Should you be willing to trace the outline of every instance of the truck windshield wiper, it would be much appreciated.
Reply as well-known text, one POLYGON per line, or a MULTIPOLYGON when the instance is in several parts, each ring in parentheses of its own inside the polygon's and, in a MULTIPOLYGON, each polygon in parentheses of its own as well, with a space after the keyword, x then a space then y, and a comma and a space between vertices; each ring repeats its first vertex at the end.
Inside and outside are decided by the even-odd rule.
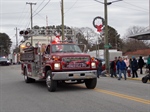
POLYGON ((69 51, 54 51, 58 53, 60 53, 58 52, 65 53, 69 51))
POLYGON ((76 52, 74 51, 70 50, 72 51, 66 51, 69 52, 76 52))

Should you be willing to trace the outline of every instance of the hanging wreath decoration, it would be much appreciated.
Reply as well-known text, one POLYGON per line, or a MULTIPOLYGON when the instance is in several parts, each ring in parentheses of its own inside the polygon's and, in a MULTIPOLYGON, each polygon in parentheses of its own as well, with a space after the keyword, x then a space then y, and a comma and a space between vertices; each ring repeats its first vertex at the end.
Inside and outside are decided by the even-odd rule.
POLYGON ((97 30, 97 32, 101 32, 103 28, 104 24, 104 19, 102 17, 98 16, 94 18, 93 21, 93 25, 97 30), (101 22, 101 24, 96 24, 96 20, 97 21, 100 20, 101 22))

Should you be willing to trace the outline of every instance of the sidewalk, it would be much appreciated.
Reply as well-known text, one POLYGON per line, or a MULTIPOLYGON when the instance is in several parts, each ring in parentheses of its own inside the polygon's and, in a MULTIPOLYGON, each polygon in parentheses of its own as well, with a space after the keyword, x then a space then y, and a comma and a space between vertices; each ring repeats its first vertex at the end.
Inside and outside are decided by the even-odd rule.
MULTIPOLYGON (((145 72, 146 70, 147 69, 143 68, 143 74, 140 74, 140 70, 138 68, 137 75, 138 73, 138 78, 134 77, 136 78, 132 78, 132 73, 130 78, 129 76, 128 78, 128 73, 126 73, 127 79, 132 80, 136 80, 141 81, 142 79, 146 74, 145 72)), ((110 77, 110 75, 108 74, 105 76, 110 77)), ((123 74, 122 75, 123 77, 123 74)))
POLYGON ((138 69, 137 74, 138 74, 138 78, 132 78, 132 74, 131 73, 131 77, 128 77, 127 75, 127 79, 132 80, 140 80, 141 81, 143 77, 147 74, 146 72, 146 68, 143 68, 143 74, 140 74, 140 69, 138 69))

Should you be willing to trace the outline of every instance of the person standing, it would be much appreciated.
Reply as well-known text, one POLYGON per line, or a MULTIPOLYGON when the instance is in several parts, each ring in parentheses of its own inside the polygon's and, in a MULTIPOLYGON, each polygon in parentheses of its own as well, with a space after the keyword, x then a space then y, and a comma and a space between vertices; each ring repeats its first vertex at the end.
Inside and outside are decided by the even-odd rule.
POLYGON ((147 59, 147 66, 149 70, 150 73, 150 54, 147 59))
POLYGON ((105 67, 105 63, 104 65, 103 63, 102 68, 101 76, 106 77, 107 72, 108 73, 105 67))
POLYGON ((126 57, 124 60, 125 63, 127 67, 128 68, 130 64, 129 59, 126 57))
POLYGON ((143 70, 142 69, 145 64, 143 58, 142 60, 142 56, 140 56, 138 60, 138 66, 140 70, 140 74, 143 74, 143 70))
POLYGON ((121 58, 123 57, 120 57, 118 62, 117 63, 117 68, 119 71, 119 76, 118 80, 122 80, 121 79, 122 72, 124 74, 124 78, 126 81, 126 65, 123 59, 121 58))
POLYGON ((116 67, 117 61, 117 57, 115 57, 115 60, 110 63, 110 69, 112 79, 114 75, 116 77, 117 77, 116 73, 117 69, 117 65, 116 67))
POLYGON ((131 63, 132 74, 132 78, 136 77, 134 76, 138 77, 137 71, 138 69, 138 64, 136 59, 133 55, 132 59, 133 59, 131 63))
POLYGON ((102 61, 100 60, 98 60, 98 64, 97 75, 98 79, 101 74, 102 70, 102 61))
MULTIPOLYGON (((117 60, 116 64, 117 66, 117 64, 120 60, 120 55, 117 60)), ((117 67, 116 74, 119 74, 119 69, 117 67)))
POLYGON ((124 61, 126 65, 127 69, 126 67, 127 74, 128 72, 128 77, 130 77, 130 61, 126 56, 124 60, 124 61))
POLYGON ((131 64, 132 60, 132 59, 131 57, 129 60, 130 65, 129 63, 129 66, 131 70, 130 74, 131 73, 132 74, 131 64))

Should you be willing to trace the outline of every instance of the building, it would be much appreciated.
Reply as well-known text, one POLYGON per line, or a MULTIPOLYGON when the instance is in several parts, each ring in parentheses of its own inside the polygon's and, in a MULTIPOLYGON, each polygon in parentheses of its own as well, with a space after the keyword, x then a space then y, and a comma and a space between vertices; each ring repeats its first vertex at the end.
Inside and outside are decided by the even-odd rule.
MULTIPOLYGON (((109 49, 109 61, 113 61, 115 58, 116 57, 122 56, 123 55, 122 51, 119 51, 115 49, 109 49)), ((103 49, 99 49, 101 50, 96 50, 88 52, 87 53, 91 55, 93 57, 104 59, 104 55, 105 53, 103 49)))
POLYGON ((150 49, 141 49, 143 50, 138 50, 131 52, 126 52, 124 55, 128 56, 130 58, 133 56, 137 58, 140 56, 147 58, 150 54, 150 49))

